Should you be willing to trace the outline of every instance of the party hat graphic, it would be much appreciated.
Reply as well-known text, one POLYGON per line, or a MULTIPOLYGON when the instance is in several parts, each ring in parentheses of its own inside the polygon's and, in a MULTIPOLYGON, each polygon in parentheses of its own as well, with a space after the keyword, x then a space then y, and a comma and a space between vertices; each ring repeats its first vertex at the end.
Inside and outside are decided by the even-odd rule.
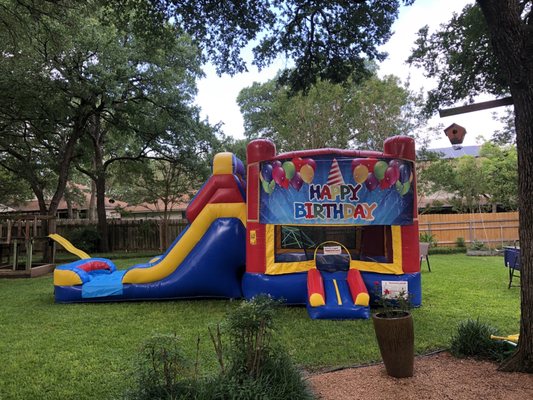
POLYGON ((343 177, 338 163, 336 159, 333 159, 333 162, 328 176, 327 185, 343 185, 344 183, 343 177))

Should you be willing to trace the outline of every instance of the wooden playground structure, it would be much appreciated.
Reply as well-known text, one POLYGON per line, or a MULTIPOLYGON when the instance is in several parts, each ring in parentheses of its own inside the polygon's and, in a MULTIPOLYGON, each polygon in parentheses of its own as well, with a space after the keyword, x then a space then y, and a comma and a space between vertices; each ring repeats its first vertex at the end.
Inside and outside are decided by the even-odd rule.
POLYGON ((36 277, 44 275, 53 270, 55 263, 55 254, 56 250, 55 243, 49 239, 48 235, 56 232, 56 221, 55 217, 40 215, 33 215, 31 216, 20 216, 0 217, 0 278, 36 277))

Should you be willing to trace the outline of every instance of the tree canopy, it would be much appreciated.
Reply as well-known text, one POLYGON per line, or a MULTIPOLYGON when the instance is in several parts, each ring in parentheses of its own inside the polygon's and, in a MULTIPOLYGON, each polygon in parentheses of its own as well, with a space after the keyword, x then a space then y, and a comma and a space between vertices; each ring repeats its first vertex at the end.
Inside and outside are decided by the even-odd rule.
POLYGON ((425 122, 425 118, 421 115, 422 98, 401 84, 395 76, 387 76, 381 79, 374 74, 359 83, 349 81, 343 85, 320 80, 313 85, 306 94, 290 95, 290 88, 286 86, 278 86, 276 78, 263 84, 256 83, 240 92, 237 100, 244 118, 245 134, 248 139, 264 137, 274 140, 279 148, 284 151, 305 148, 338 147, 343 148, 349 146, 374 150, 382 150, 383 142, 387 137, 404 134, 413 135, 415 130, 425 122))
POLYGON ((451 196, 448 200, 455 210, 461 212, 475 212, 496 210, 498 208, 508 210, 516 210, 518 201, 517 193, 518 189, 517 153, 515 148, 511 146, 499 146, 487 141, 482 145, 478 159, 472 156, 465 156, 455 159, 435 159, 420 163, 418 178, 418 191, 420 196, 430 196, 435 193, 445 193, 451 196))
POLYGON ((430 115, 440 107, 452 105, 459 100, 467 99, 472 102, 475 95, 486 93, 501 96, 509 93, 509 88, 504 76, 500 69, 491 44, 487 25, 480 8, 474 4, 465 6, 460 14, 454 13, 452 18, 449 22, 441 24, 438 30, 431 33, 427 25, 418 30, 418 36, 408 62, 422 69, 428 78, 438 79, 437 87, 429 90, 426 111, 430 115))
POLYGON ((177 25, 190 35, 201 49, 205 60, 210 60, 217 68, 218 73, 234 74, 246 70, 248 65, 242 51, 247 46, 252 46, 253 63, 261 69, 281 55, 293 60, 295 68, 284 71, 280 76, 281 81, 294 91, 307 90, 319 79, 339 83, 351 78, 357 81, 368 75, 367 61, 372 60, 382 60, 386 56, 377 48, 391 37, 391 25, 396 20, 401 3, 412 4, 414 0, 319 1, 315 0, 254 0, 245 2, 234 0, 220 2, 184 0, 163 0, 154 3, 151 14, 161 13, 168 18, 173 18, 177 25))

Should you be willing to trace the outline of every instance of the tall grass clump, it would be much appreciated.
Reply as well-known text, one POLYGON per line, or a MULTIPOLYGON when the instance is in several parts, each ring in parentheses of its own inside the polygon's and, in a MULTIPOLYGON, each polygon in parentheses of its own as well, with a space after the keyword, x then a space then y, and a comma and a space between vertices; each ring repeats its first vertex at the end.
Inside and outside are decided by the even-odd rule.
MULTIPOLYGON (((293 362, 275 338, 275 326, 274 321, 276 302, 265 296, 260 296, 249 302, 243 302, 241 306, 229 313, 224 321, 213 329, 209 329, 209 334, 219 366, 219 371, 216 375, 199 377, 198 354, 194 362, 187 360, 182 349, 182 343, 176 335, 156 335, 146 341, 140 349, 135 386, 125 397, 132 400, 165 399, 173 400, 188 399, 200 400, 215 399, 225 400, 280 399, 304 400, 313 398, 293 362)), ((196 344, 198 351, 200 337, 196 344)))
POLYGON ((170 335, 156 334, 143 342, 139 351, 135 376, 136 380, 134 388, 124 397, 134 400, 151 400, 164 399, 173 400, 193 398, 197 395, 196 382, 196 377, 190 362, 184 355, 180 338, 176 334, 170 335))
MULTIPOLYGON (((299 372, 288 355, 275 338, 275 329, 274 322, 275 308, 278 303, 266 296, 260 296, 249 302, 243 302, 241 306, 228 315, 225 327, 229 341, 227 370, 223 371, 215 382, 218 387, 217 395, 223 394, 221 398, 242 399, 308 399, 312 398, 299 372)), ((221 348, 218 343, 214 348, 221 348)))
POLYGON ((456 332, 452 337, 450 350, 453 355, 460 358, 471 357, 479 359, 495 361, 500 362, 509 356, 512 351, 512 347, 508 344, 502 341, 496 341, 491 339, 491 335, 498 335, 497 329, 485 323, 475 320, 469 319, 459 324, 456 332))

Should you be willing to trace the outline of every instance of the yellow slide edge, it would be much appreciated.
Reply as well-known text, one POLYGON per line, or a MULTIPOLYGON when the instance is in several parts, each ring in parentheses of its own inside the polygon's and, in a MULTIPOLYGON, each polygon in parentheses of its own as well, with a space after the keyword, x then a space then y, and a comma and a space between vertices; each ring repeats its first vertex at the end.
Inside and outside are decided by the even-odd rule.
POLYGON ((64 249, 73 254, 77 256, 81 259, 86 259, 91 258, 91 256, 82 250, 79 249, 74 246, 70 241, 58 234, 49 234, 48 237, 60 244, 64 249))
POLYGON ((201 239, 215 220, 221 218, 230 218, 232 217, 240 219, 244 226, 246 226, 246 208, 245 203, 219 203, 217 204, 209 204, 204 207, 200 214, 196 217, 187 230, 180 239, 170 250, 168 254, 154 265, 148 268, 134 268, 128 271, 124 276, 122 281, 124 284, 129 283, 148 283, 157 281, 162 279, 169 275, 180 266, 183 261, 201 239))

